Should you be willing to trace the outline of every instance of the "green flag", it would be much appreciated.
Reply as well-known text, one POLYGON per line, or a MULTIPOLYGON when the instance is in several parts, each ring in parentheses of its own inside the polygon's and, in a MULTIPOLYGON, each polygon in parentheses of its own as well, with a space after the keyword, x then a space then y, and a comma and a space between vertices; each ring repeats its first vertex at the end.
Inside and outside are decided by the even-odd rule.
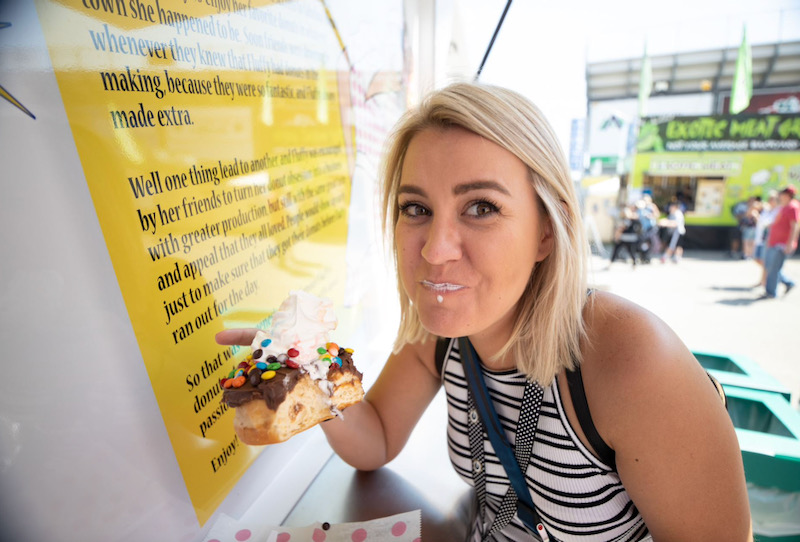
POLYGON ((729 110, 732 114, 737 114, 748 107, 752 96, 752 63, 751 50, 747 42, 745 25, 743 28, 743 34, 741 43, 738 52, 730 99, 729 110))
POLYGON ((638 111, 639 117, 644 117, 647 113, 647 101, 651 93, 652 87, 652 66, 647 51, 647 45, 645 44, 643 57, 641 62, 640 81, 638 99, 638 111))

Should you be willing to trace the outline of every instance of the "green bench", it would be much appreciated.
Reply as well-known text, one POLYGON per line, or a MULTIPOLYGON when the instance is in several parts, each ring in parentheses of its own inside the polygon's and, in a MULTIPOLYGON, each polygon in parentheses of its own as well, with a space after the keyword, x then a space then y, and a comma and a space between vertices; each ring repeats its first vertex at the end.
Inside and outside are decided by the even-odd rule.
POLYGON ((774 511, 771 500, 760 501, 759 494, 766 488, 767 492, 778 491, 787 496, 800 493, 800 413, 790 406, 790 391, 750 359, 744 356, 727 355, 704 352, 693 352, 702 366, 723 385, 728 401, 728 411, 734 426, 740 447, 753 510, 755 542, 800 542, 800 533, 783 536, 768 536, 759 532, 759 521, 771 526, 774 511), (759 511, 765 506, 770 510, 763 517, 759 511))
POLYGON ((780 394, 758 390, 735 387, 725 387, 728 400, 728 411, 736 431, 743 459, 747 481, 762 487, 772 487, 791 492, 800 492, 800 416, 780 394))
POLYGON ((752 360, 745 356, 692 351, 694 355, 701 365, 725 387, 733 387, 755 389, 777 393, 783 396, 787 401, 791 401, 791 393, 789 389, 782 385, 778 381, 752 360))

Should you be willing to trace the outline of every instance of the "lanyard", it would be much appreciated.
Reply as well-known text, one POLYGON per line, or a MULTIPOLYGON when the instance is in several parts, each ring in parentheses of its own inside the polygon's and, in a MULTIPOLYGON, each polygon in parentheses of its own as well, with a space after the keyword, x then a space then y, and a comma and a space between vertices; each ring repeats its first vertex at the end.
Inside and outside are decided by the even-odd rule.
POLYGON ((490 529, 489 534, 505 527, 516 512, 528 529, 538 534, 546 542, 550 540, 546 530, 535 508, 520 464, 527 466, 530 458, 544 390, 538 384, 529 382, 526 386, 520 411, 520 419, 517 426, 516 445, 516 454, 512 449, 504 433, 485 384, 474 347, 465 336, 459 340, 459 349, 470 392, 470 425, 469 434, 471 447, 475 460, 473 472, 482 511, 485 505, 485 475, 483 467, 483 441, 477 417, 473 412, 473 407, 480 416, 496 455, 503 465, 511 484, 493 524, 490 529))

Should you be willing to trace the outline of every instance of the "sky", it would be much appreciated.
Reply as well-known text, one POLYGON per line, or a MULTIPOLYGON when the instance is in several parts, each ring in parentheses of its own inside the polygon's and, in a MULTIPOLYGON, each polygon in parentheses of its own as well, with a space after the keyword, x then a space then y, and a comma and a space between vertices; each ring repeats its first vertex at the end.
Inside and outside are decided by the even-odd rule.
MULTIPOLYGON (((800 41, 800 0, 662 0, 657 2, 650 0, 567 0, 560 2, 546 2, 539 0, 514 0, 510 8, 480 77, 480 81, 509 87, 526 95, 538 105, 550 120, 564 145, 568 142, 571 119, 586 117, 585 63, 641 57, 646 43, 650 55, 739 46, 745 22, 750 44, 800 41)), ((454 27, 460 27, 465 46, 461 52, 461 61, 478 68, 507 0, 441 0, 437 28, 441 37, 454 27), (444 15, 448 12, 455 14, 449 18, 444 15), (455 25, 447 19, 458 21, 455 25)))

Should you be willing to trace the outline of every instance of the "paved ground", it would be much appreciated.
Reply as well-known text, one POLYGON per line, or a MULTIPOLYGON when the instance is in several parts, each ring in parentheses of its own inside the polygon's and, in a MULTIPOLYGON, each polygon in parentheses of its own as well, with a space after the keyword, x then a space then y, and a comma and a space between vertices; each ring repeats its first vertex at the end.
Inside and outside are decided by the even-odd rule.
MULTIPOLYGON (((618 261, 610 265, 608 259, 593 256, 590 282, 596 287, 623 296, 647 308, 668 323, 692 350, 747 355, 792 391, 792 404, 797 408, 800 400, 800 286, 784 297, 782 285, 778 287, 779 298, 772 300, 757 300, 764 290, 750 287, 760 280, 760 270, 755 262, 731 259, 724 252, 702 251, 687 251, 682 261, 676 264, 671 262, 640 265, 633 269, 630 263, 618 261)), ((796 256, 785 263, 784 272, 800 282, 800 256, 796 256)))

